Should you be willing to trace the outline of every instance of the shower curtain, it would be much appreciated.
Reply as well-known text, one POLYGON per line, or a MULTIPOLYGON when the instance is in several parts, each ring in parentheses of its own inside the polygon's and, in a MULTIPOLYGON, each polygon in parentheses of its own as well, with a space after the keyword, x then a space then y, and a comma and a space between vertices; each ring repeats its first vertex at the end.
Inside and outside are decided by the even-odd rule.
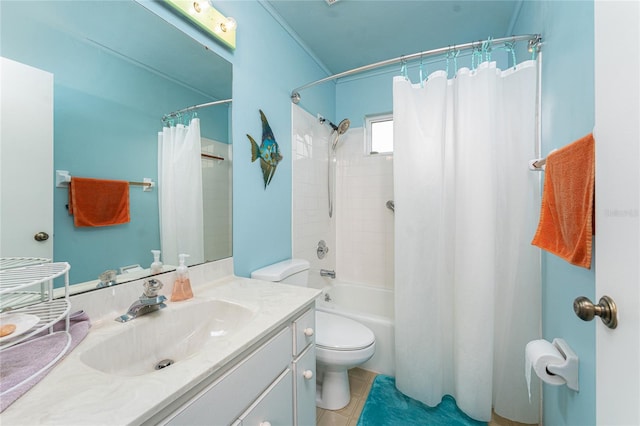
POLYGON ((178 265, 178 254, 184 253, 189 254, 188 266, 204 262, 203 211, 202 179, 200 123, 198 118, 193 118, 188 126, 180 124, 169 127, 164 127, 162 132, 158 132, 158 155, 160 232, 162 260, 167 265, 178 265))
POLYGON ((394 136, 396 383, 401 392, 430 406, 439 404, 443 395, 452 395, 461 409, 473 419, 489 421, 493 407, 498 415, 525 423, 538 423, 539 395, 533 390, 530 402, 524 376, 524 352, 526 343, 540 336, 540 272, 539 251, 530 245, 539 212, 539 175, 528 170, 527 161, 535 157, 536 135, 536 62, 528 61, 506 71, 497 70, 495 63, 484 62, 474 72, 463 67, 451 81, 443 71, 434 72, 423 85, 413 85, 403 77, 395 77, 393 89, 394 136))

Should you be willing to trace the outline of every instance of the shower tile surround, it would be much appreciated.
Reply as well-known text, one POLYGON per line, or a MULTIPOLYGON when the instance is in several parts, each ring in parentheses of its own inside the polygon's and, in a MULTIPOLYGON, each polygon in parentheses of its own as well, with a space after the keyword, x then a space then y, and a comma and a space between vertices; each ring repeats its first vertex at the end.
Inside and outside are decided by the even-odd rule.
POLYGON ((329 126, 319 124, 318 119, 294 104, 292 110, 293 205, 292 220, 293 242, 293 256, 310 260, 312 269, 335 269, 341 280, 377 287, 393 289, 393 239, 393 213, 385 207, 386 200, 393 200, 393 161, 390 155, 364 155, 364 128, 351 128, 341 137, 337 153, 336 176, 336 188, 333 219, 328 218, 327 181, 328 142, 333 140, 329 126), (317 242, 324 239, 331 250, 323 260, 319 260, 316 255, 317 242))
POLYGON ((363 127, 349 129, 341 139, 337 154, 336 205, 336 225, 337 255, 336 268, 341 274, 341 279, 362 284, 393 289, 394 275, 394 231, 393 212, 386 208, 386 202, 393 199, 393 157, 389 155, 364 155, 365 132, 363 127))
POLYGON ((335 222, 328 217, 327 182, 329 127, 320 125, 317 118, 308 113, 296 105, 292 105, 292 192, 292 253, 294 258, 302 258, 308 260, 311 264, 311 269, 335 269, 336 249, 335 222), (322 259, 318 259, 316 251, 319 240, 324 240, 329 248, 327 255, 322 259))

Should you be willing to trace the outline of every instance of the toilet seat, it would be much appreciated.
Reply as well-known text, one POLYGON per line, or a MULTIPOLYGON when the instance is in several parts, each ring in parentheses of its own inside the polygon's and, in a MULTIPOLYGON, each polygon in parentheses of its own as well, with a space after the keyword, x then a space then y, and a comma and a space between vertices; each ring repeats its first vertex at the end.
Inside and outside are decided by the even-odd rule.
POLYGON ((321 348, 339 351, 352 351, 366 348, 375 343, 375 335, 369 328, 355 321, 345 317, 320 311, 316 311, 316 347, 321 348))

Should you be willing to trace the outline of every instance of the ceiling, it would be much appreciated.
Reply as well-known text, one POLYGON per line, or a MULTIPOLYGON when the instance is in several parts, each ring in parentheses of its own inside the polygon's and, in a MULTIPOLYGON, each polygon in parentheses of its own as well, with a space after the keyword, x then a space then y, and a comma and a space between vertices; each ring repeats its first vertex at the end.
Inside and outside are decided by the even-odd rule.
POLYGON ((496 1, 474 0, 469 1, 443 0, 340 0, 330 5, 324 0, 269 0, 268 6, 303 45, 314 55, 320 64, 333 74, 380 61, 427 50, 485 39, 489 37, 497 38, 511 35, 511 28, 519 11, 522 0, 500 0, 496 1))

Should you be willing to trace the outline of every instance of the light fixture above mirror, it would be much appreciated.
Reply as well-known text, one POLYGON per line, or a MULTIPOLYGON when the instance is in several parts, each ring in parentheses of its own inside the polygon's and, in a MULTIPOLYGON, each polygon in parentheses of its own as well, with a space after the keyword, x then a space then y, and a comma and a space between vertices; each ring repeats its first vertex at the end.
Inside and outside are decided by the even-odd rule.
POLYGON ((226 17, 212 6, 208 0, 165 0, 167 4, 171 6, 183 16, 214 37, 222 42, 230 48, 235 49, 236 43, 236 30, 237 24, 234 18, 230 17, 226 17))

